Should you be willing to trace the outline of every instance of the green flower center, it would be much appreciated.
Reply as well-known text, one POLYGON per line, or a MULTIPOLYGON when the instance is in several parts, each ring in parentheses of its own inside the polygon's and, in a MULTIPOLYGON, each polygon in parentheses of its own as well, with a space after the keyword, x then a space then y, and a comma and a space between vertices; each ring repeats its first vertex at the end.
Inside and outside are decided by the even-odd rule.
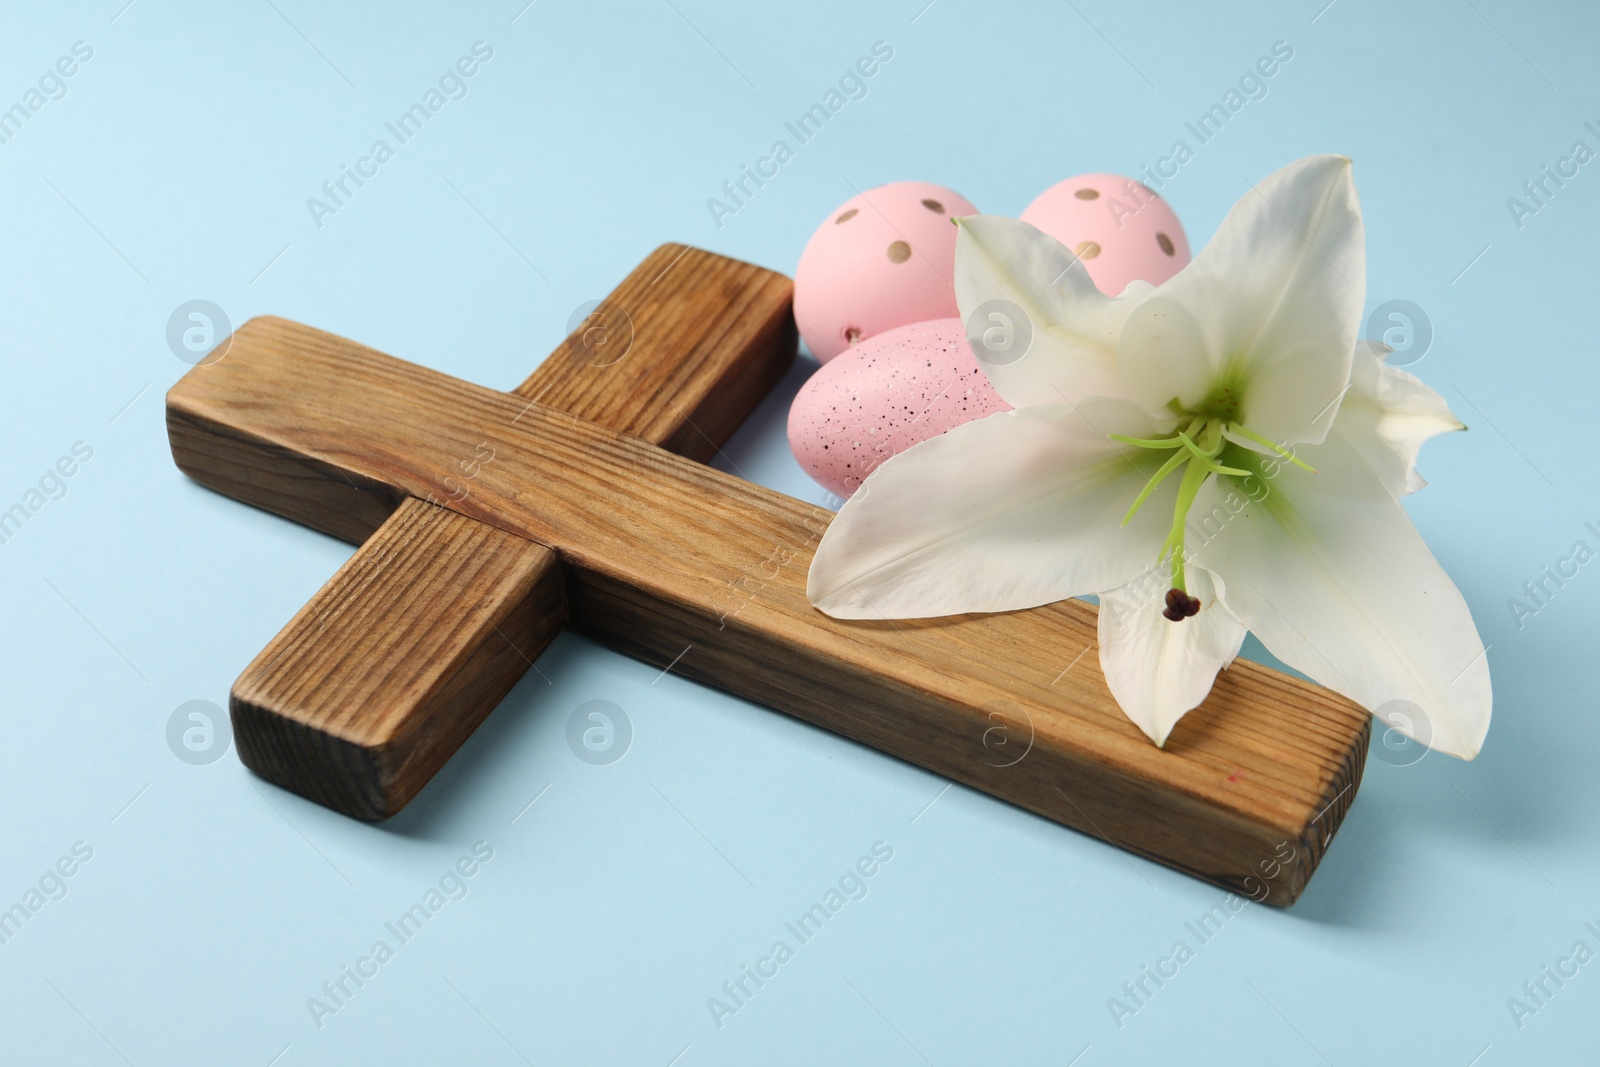
POLYGON ((1213 475, 1248 477, 1254 472, 1221 464, 1217 459, 1228 442, 1225 434, 1244 438, 1276 452, 1279 456, 1313 473, 1313 469, 1288 450, 1237 421, 1238 391, 1225 385, 1218 388, 1184 426, 1166 437, 1147 439, 1111 434, 1110 439, 1140 448, 1173 451, 1173 455, 1152 475, 1125 515, 1123 525, 1128 523, 1164 480, 1182 468, 1171 528, 1159 551, 1157 562, 1170 560, 1171 588, 1166 598, 1163 615, 1174 622, 1198 613, 1200 601, 1188 595, 1185 580, 1185 539, 1188 515, 1204 483, 1213 475))
POLYGON ((1241 403, 1240 391, 1230 384, 1222 384, 1200 405, 1199 414, 1207 418, 1231 422, 1237 420, 1241 403))

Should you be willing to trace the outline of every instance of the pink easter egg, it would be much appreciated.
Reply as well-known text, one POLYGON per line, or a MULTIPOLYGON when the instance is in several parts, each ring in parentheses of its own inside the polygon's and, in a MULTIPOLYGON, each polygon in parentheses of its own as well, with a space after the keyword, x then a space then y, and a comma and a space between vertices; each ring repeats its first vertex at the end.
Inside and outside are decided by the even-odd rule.
POLYGON ((825 365, 805 383, 792 404, 788 422, 789 442, 800 465, 822 486, 841 497, 849 497, 871 471, 895 454, 963 423, 1011 408, 994 391, 971 349, 960 319, 952 317, 900 326, 864 340, 825 365))
POLYGON ((953 190, 927 182, 903 181, 874 188, 845 202, 816 230, 801 255, 794 279, 794 312, 799 331, 813 355, 824 364, 855 343, 905 324, 958 315, 952 280, 957 231, 950 218, 978 213, 976 208, 953 190))
POLYGON ((1130 281, 1142 280, 1158 286, 1191 262, 1190 249, 1183 228, 1169 204, 1145 185, 1123 176, 1096 172, 1070 178, 1051 187, 1031 202, 1019 217, 1078 253, 1096 286, 1107 295, 1119 295, 1130 281))

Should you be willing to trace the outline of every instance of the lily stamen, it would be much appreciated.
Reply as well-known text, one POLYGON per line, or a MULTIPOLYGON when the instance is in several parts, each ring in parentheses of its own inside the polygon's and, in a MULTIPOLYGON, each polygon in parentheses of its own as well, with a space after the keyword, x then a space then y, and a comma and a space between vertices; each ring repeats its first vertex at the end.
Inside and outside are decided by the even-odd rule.
POLYGON ((1278 455, 1310 473, 1316 473, 1315 468, 1298 458, 1292 450, 1285 448, 1266 437, 1249 429, 1241 424, 1234 423, 1229 425, 1228 430, 1263 446, 1274 450, 1278 455))
MULTIPOLYGON (((1122 525, 1126 526, 1145 501, 1166 478, 1173 471, 1188 461, 1188 457, 1180 451, 1169 459, 1151 478, 1140 492, 1122 520, 1122 525)), ((1166 447, 1164 446, 1148 446, 1152 447, 1166 447)))
POLYGON ((1163 438, 1142 438, 1113 434, 1108 436, 1114 441, 1149 450, 1178 450, 1150 478, 1131 505, 1121 523, 1126 526, 1158 486, 1180 467, 1185 468, 1174 507, 1172 526, 1159 551, 1158 562, 1170 559, 1172 584, 1163 615, 1174 622, 1197 614, 1201 602, 1188 596, 1185 581, 1185 534, 1188 514, 1207 478, 1213 474, 1242 478, 1252 475, 1252 471, 1219 463, 1217 458, 1226 446, 1228 434, 1235 434, 1270 448, 1283 458, 1312 473, 1314 469, 1296 457, 1293 453, 1240 423, 1218 418, 1196 416, 1188 425, 1163 438))

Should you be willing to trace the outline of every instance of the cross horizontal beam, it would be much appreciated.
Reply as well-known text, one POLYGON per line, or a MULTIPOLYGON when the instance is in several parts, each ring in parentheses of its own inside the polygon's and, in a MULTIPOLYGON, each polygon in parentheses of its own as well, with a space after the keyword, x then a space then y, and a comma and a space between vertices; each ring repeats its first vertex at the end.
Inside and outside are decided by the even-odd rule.
POLYGON ((805 571, 832 514, 565 412, 453 378, 283 320, 258 320, 235 338, 225 358, 191 372, 168 393, 168 433, 178 465, 198 481, 322 529, 369 531, 403 498, 435 498, 445 509, 556 553, 564 574, 572 623, 623 651, 853 738, 1126 849, 1275 904, 1288 904, 1301 892, 1349 805, 1363 767, 1371 720, 1363 710, 1333 693, 1244 661, 1219 677, 1209 701, 1184 719, 1164 750, 1154 748, 1118 710, 1095 663, 1095 609, 1077 600, 1003 615, 870 622, 834 620, 813 609, 805 597, 805 571), (439 492, 485 442, 495 455, 458 500, 439 492), (996 752, 997 727, 1013 747, 996 752))

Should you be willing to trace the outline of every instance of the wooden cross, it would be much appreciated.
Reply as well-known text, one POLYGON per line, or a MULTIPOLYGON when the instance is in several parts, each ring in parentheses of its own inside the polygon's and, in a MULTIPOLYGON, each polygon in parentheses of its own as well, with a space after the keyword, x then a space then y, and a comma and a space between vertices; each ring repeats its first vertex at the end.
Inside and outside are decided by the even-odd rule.
POLYGON ((167 393, 168 436, 178 467, 210 488, 362 546, 237 679, 229 699, 240 758, 260 776, 358 819, 381 820, 400 810, 443 765, 566 624, 627 653, 862 742, 1125 849, 1272 904, 1289 904, 1299 895, 1355 796, 1371 731, 1368 713, 1330 692, 1243 660, 1221 675, 1210 698, 1158 750, 1119 711, 1098 668, 1095 608, 1077 600, 1006 614, 920 620, 838 621, 817 612, 805 598, 806 569, 832 514, 703 465, 786 370, 797 349, 788 278, 696 249, 667 245, 652 253, 522 385, 510 393, 481 388, 288 320, 252 319, 167 393))

